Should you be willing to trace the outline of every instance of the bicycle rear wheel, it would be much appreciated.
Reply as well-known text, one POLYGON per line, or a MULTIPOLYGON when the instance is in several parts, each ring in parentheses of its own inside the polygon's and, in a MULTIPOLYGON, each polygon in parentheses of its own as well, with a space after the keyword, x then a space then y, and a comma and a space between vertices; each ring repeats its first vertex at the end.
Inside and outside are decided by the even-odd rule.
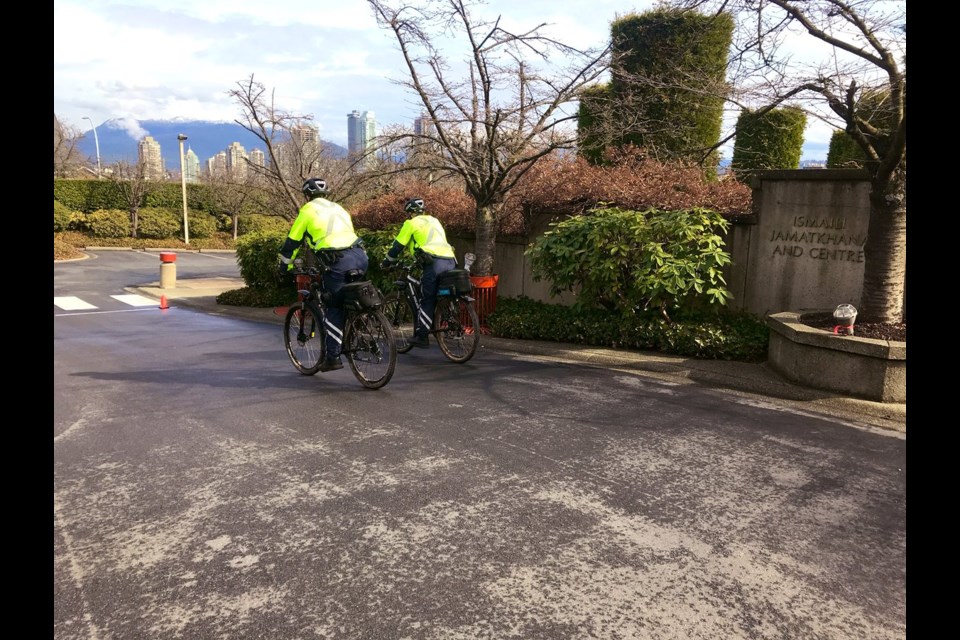
POLYGON ((325 333, 322 320, 316 309, 309 304, 301 302, 291 306, 286 313, 284 324, 284 342, 287 353, 293 365, 302 375, 313 375, 317 373, 325 355, 325 333))
POLYGON ((386 296, 382 310, 393 329, 398 353, 408 353, 413 346, 411 341, 414 335, 414 312, 410 305, 409 300, 399 292, 393 291, 386 296))
POLYGON ((350 314, 344 334, 344 343, 343 352, 355 376, 365 388, 380 389, 389 382, 395 370, 397 355, 395 336, 390 323, 380 310, 350 314))
POLYGON ((480 325, 478 315, 472 302, 466 299, 458 297, 439 297, 434 317, 434 332, 439 346, 444 355, 453 362, 460 363, 466 362, 472 358, 478 349, 480 338, 480 325))

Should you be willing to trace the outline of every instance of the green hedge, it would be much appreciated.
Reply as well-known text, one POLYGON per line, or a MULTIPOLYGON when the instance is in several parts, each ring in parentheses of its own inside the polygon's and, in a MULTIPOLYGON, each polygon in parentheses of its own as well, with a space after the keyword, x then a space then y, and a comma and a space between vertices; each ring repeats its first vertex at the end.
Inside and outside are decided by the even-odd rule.
POLYGON ((613 348, 659 351, 675 355, 705 359, 753 362, 764 362, 767 357, 769 330, 762 318, 750 314, 725 310, 714 313, 693 313, 675 318, 673 322, 668 322, 654 313, 637 314, 629 321, 622 316, 601 309, 577 308, 540 302, 525 297, 513 298, 500 297, 495 312, 488 315, 487 322, 494 335, 505 338, 543 340, 613 348))

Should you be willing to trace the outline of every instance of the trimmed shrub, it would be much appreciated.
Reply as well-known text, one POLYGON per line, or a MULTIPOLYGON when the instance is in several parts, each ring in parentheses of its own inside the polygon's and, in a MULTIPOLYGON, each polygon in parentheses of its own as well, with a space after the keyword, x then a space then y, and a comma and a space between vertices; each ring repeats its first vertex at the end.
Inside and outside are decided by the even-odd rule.
POLYGON ((131 236, 131 223, 129 211, 117 209, 101 209, 86 215, 83 221, 84 230, 94 237, 101 238, 127 238, 131 236))
MULTIPOLYGON (((639 14, 632 14, 617 18, 611 24, 612 65, 611 82, 614 125, 625 132, 618 144, 631 144, 645 149, 661 160, 679 159, 699 163, 703 151, 718 143, 722 126, 728 55, 734 30, 734 21, 730 13, 704 14, 678 9, 656 9, 639 14), (644 80, 656 77, 656 85, 644 80)), ((714 177, 717 157, 715 153, 707 162, 706 170, 714 177)))
POLYGON ((178 214, 173 210, 162 207, 146 207, 139 210, 138 215, 138 236, 147 239, 171 239, 179 236, 181 229, 181 224, 178 214))
MULTIPOLYGON (((291 222, 282 217, 260 214, 243 214, 238 217, 238 235, 273 233, 281 232, 285 235, 289 230, 291 222)), ((229 224, 228 229, 232 229, 232 220, 229 224)))
POLYGON ((831 136, 826 164, 828 168, 863 168, 866 161, 866 156, 863 151, 852 137, 843 130, 835 130, 831 136))
POLYGON ((70 209, 56 200, 54 200, 54 206, 53 210, 54 218, 54 232, 57 233, 65 231, 72 230, 75 222, 82 215, 70 209))
POLYGON ((762 114, 747 110, 743 111, 737 120, 735 141, 731 169, 738 180, 746 183, 755 171, 777 169, 798 169, 799 165, 807 120, 806 114, 800 109, 795 107, 787 107, 780 109, 774 109, 762 114))
POLYGON ((212 237, 217 231, 217 226, 216 219, 212 216, 205 213, 188 211, 189 235, 191 239, 196 238, 200 239, 212 237))

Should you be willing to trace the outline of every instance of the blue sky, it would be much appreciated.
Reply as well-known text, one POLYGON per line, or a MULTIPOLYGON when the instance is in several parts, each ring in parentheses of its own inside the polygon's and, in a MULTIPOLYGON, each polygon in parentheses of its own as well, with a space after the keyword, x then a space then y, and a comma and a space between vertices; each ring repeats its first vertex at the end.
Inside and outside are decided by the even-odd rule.
MULTIPOLYGON (((346 147, 346 115, 353 110, 374 111, 378 125, 410 124, 419 111, 411 94, 390 80, 405 77, 405 70, 391 33, 378 28, 366 0, 285 0, 273 3, 253 0, 54 0, 54 113, 67 124, 84 131, 106 120, 127 120, 133 132, 139 120, 206 120, 231 123, 241 113, 228 92, 252 74, 273 93, 278 106, 285 111, 312 116, 322 138, 346 147)), ((609 22, 620 16, 653 8, 653 0, 626 2, 615 0, 489 0, 474 10, 482 18, 501 16, 504 26, 519 31, 547 22, 546 32, 563 42, 583 48, 604 46, 609 38, 609 22)), ((802 159, 824 159, 831 129, 818 122, 810 122, 802 159)))

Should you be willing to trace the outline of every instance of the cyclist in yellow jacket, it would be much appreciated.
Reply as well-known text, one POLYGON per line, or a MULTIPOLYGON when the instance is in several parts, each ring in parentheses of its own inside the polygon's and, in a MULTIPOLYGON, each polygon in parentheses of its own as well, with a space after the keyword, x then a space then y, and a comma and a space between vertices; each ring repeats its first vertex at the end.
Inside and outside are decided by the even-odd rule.
POLYGON ((342 307, 342 290, 348 271, 355 270, 361 276, 366 274, 368 267, 368 257, 359 238, 355 233, 351 216, 343 207, 323 197, 328 193, 326 182, 319 178, 310 178, 303 183, 302 191, 308 200, 299 210, 286 239, 279 251, 279 269, 282 274, 293 269, 293 262, 304 238, 328 269, 322 276, 325 290, 331 294, 324 320, 327 335, 326 344, 326 357, 318 370, 324 372, 342 368, 341 353, 345 314, 342 307))
POLYGON ((403 224, 380 267, 387 268, 398 259, 405 247, 423 268, 421 280, 421 305, 419 314, 415 321, 415 334, 412 345, 426 349, 429 345, 428 333, 432 327, 432 321, 437 301, 437 280, 440 274, 455 268, 457 264, 454 249, 446 240, 444 229, 439 220, 425 212, 425 206, 422 198, 412 198, 406 202, 404 210, 410 217, 403 224))

